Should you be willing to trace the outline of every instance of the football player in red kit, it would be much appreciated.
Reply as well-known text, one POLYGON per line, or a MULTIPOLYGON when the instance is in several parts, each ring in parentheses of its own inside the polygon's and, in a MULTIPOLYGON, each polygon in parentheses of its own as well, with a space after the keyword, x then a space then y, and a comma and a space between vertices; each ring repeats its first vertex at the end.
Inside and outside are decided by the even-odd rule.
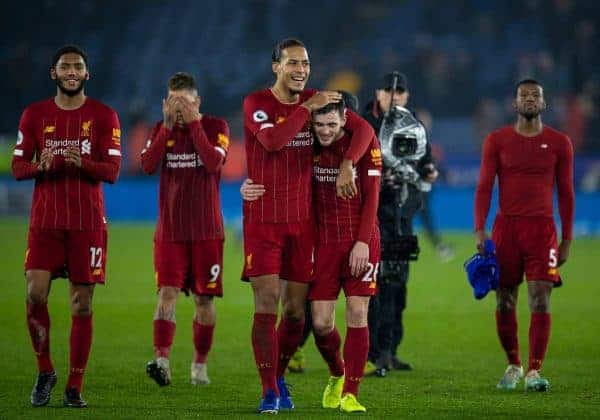
MULTIPOLYGON (((243 277, 248 278, 252 284, 255 306, 252 333, 253 350, 262 386, 262 399, 259 412, 274 413, 281 409, 293 409, 293 404, 283 378, 289 360, 296 350, 302 338, 305 301, 311 274, 314 234, 311 205, 311 176, 313 156, 313 136, 310 130, 310 112, 342 98, 340 93, 327 91, 319 92, 305 88, 310 72, 310 63, 305 45, 296 39, 287 39, 277 44, 272 53, 272 69, 277 79, 272 87, 252 93, 245 98, 243 108, 246 153, 249 179, 266 187, 266 193, 256 201, 244 202, 243 219, 245 262, 243 277), (276 332, 275 327, 280 297, 283 307, 281 320, 276 332)), ((355 114, 349 112, 347 125, 352 133, 352 140, 341 166, 337 184, 341 195, 350 197, 356 193, 352 168, 369 146, 373 135, 372 128, 355 114)))
MULTIPOLYGON (((369 298, 377 291, 375 280, 379 261, 379 231, 377 225, 377 211, 379 195, 382 159, 377 138, 373 136, 368 152, 356 164, 357 195, 350 200, 337 197, 335 183, 340 164, 350 144, 350 135, 344 128, 346 121, 346 111, 343 102, 329 104, 312 112, 312 124, 316 139, 313 171, 313 201, 315 209, 317 234, 313 280, 308 298, 311 302, 315 343, 329 367, 331 376, 323 394, 322 403, 324 408, 339 408, 345 412, 363 412, 367 409, 357 401, 358 389, 361 381, 369 347, 369 336, 367 320, 369 298), (339 292, 343 287, 346 297, 346 316, 347 330, 342 359, 340 335, 334 324, 334 309, 339 292)), ((253 202, 266 193, 264 185, 247 182, 241 188, 243 199, 253 202)))
POLYGON ((209 383, 206 362, 212 343, 216 317, 213 296, 222 296, 222 266, 224 233, 219 194, 220 173, 229 147, 229 129, 225 120, 199 113, 200 100, 194 78, 189 73, 177 73, 168 80, 168 95, 163 104, 163 120, 156 124, 146 147, 142 152, 142 167, 147 174, 153 173, 160 165, 159 214, 154 240, 154 257, 155 273, 158 290, 158 299, 153 325, 155 359, 146 364, 147 374, 163 387, 171 382, 169 356, 175 332, 175 307, 179 291, 191 292, 195 303, 195 313, 193 324, 194 357, 191 366, 191 382, 196 385, 209 383))
POLYGON ((475 230, 479 250, 486 237, 485 222, 488 215, 495 177, 499 180, 499 210, 494 222, 492 237, 495 243, 500 275, 500 285, 497 291, 496 323, 499 338, 508 360, 508 366, 497 387, 503 389, 514 389, 523 375, 518 343, 516 307, 519 286, 525 276, 527 281, 528 299, 531 316, 529 331, 529 358, 524 383, 527 391, 547 391, 550 383, 540 373, 550 334, 550 297, 552 288, 560 284, 558 268, 567 260, 572 236, 574 205, 573 172, 573 148, 570 140, 566 135, 543 124, 540 115, 546 106, 542 87, 536 80, 526 79, 517 84, 514 106, 518 114, 516 123, 494 131, 484 140, 479 181, 475 197, 475 230), (559 246, 553 216, 553 194, 554 184, 557 190, 562 236, 559 246))
POLYGON ((119 120, 116 113, 109 107, 85 95, 84 84, 89 78, 87 55, 78 47, 70 45, 60 48, 54 55, 49 74, 57 86, 56 95, 52 98, 35 103, 27 107, 21 116, 17 142, 13 153, 12 170, 16 180, 35 179, 25 266, 25 275, 27 283, 27 322, 40 373, 31 394, 31 405, 36 406, 46 405, 57 379, 50 353, 50 320, 47 305, 52 278, 69 277, 72 322, 70 338, 70 368, 63 401, 65 406, 81 408, 87 405, 81 396, 83 378, 92 343, 92 299, 95 285, 105 283, 105 274, 107 234, 102 182, 114 183, 118 176, 121 159, 119 120))

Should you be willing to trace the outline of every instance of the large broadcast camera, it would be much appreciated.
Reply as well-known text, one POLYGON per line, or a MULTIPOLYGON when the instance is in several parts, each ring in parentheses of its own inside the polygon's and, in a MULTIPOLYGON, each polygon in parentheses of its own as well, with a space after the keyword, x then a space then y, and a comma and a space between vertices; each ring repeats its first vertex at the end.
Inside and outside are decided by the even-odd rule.
POLYGON ((407 109, 399 106, 392 106, 384 118, 380 129, 379 136, 383 158, 384 166, 391 169, 399 184, 413 184, 421 191, 427 191, 431 190, 431 184, 423 180, 417 169, 419 160, 426 154, 427 144, 427 138, 425 129, 421 122, 407 109))

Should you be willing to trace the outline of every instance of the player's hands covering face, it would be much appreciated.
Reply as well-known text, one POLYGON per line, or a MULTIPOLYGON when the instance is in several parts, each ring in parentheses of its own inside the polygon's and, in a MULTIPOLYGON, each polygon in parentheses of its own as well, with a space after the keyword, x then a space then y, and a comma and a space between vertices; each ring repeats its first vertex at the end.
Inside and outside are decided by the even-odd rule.
POLYGON ((200 120, 202 115, 199 112, 199 101, 195 100, 191 100, 185 96, 179 96, 177 99, 178 106, 184 122, 187 124, 193 121, 200 120))
POLYGON ((177 98, 171 95, 169 95, 165 100, 164 98, 162 104, 163 116, 163 124, 167 129, 172 129, 176 121, 177 117, 177 98))

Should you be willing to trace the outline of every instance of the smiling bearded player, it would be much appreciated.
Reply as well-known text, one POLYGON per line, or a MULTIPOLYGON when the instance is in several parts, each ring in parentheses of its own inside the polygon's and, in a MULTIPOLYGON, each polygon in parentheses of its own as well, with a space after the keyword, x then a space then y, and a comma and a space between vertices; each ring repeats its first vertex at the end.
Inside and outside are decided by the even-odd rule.
POLYGON ((105 275, 107 230, 101 182, 114 183, 118 176, 121 158, 120 145, 120 128, 117 114, 107 106, 86 96, 83 89, 85 81, 89 79, 86 53, 76 46, 64 46, 55 53, 50 71, 51 78, 57 83, 56 97, 29 105, 22 114, 12 165, 13 174, 17 180, 35 179, 28 242, 25 260, 25 275, 27 283, 27 322, 38 365, 39 374, 31 396, 31 404, 38 407, 49 403, 51 390, 58 380, 50 356, 50 320, 47 305, 52 278, 69 277, 72 323, 70 341, 70 369, 63 401, 65 406, 81 408, 87 405, 81 397, 83 377, 92 343, 92 300, 95 284, 104 284, 105 275))

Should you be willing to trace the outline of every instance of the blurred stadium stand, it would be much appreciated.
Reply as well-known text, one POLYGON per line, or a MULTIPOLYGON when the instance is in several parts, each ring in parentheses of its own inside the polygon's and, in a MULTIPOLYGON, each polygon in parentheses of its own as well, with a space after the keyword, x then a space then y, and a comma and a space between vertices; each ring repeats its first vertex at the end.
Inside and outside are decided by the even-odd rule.
MULTIPOLYGON (((73 41, 89 52, 92 77, 87 87, 87 92, 117 109, 123 126, 125 152, 121 184, 106 190, 127 190, 155 179, 136 180, 127 178, 139 173, 138 155, 151 126, 161 115, 161 104, 167 78, 176 71, 185 70, 196 74, 205 112, 228 118, 234 143, 223 177, 235 185, 244 174, 241 105, 244 94, 271 83, 270 52, 276 40, 296 35, 307 44, 312 62, 311 87, 345 88, 356 93, 364 104, 370 100, 381 74, 397 68, 408 75, 411 94, 410 108, 427 110, 431 116, 431 139, 439 150, 445 175, 436 192, 435 203, 454 202, 453 195, 473 188, 477 178, 481 141, 487 132, 514 119, 511 103, 515 81, 525 77, 538 78, 544 85, 549 106, 543 120, 571 135, 576 151, 576 188, 594 204, 600 206, 600 2, 585 0, 477 0, 341 1, 241 0, 196 2, 192 1, 45 0, 1 3, 0 14, 3 35, 0 61, 6 74, 0 81, 3 98, 0 119, 0 214, 22 212, 6 200, 19 196, 9 178, 10 155, 20 114, 28 103, 53 95, 54 89, 48 77, 49 60, 56 47, 73 41)), ((600 232, 598 217, 588 230, 600 232)), ((239 210, 239 200, 224 202, 239 210)), ((441 222, 442 226, 457 227, 463 224, 441 222)), ((470 214, 471 201, 467 201, 464 211, 470 214)))

